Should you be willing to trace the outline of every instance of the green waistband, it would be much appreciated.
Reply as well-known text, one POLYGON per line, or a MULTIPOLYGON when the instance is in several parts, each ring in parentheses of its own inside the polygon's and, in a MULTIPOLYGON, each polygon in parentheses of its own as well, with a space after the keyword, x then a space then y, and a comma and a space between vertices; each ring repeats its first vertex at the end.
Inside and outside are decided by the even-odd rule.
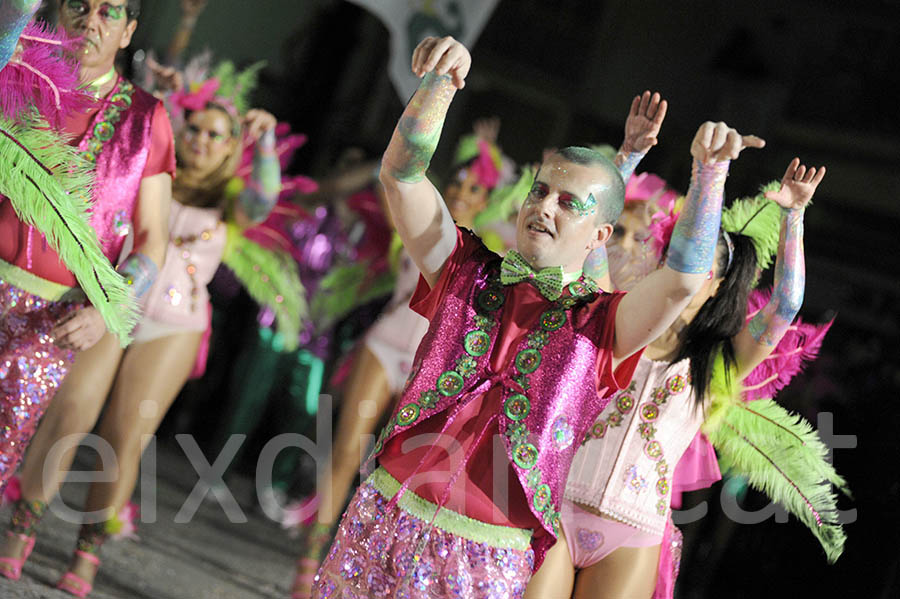
POLYGON ((80 288, 67 286, 44 279, 5 261, 0 260, 0 280, 10 284, 31 294, 50 301, 84 302, 85 298, 80 288))
MULTIPOLYGON (((443 507, 438 512, 435 504, 406 490, 398 502, 399 507, 419 520, 431 522, 434 517, 434 525, 444 531, 463 538, 497 548, 509 548, 525 552, 530 546, 532 534, 531 529, 522 529, 485 523, 465 516, 443 507)), ((402 484, 382 467, 378 467, 369 477, 366 482, 370 484, 389 501, 399 490, 402 484)))

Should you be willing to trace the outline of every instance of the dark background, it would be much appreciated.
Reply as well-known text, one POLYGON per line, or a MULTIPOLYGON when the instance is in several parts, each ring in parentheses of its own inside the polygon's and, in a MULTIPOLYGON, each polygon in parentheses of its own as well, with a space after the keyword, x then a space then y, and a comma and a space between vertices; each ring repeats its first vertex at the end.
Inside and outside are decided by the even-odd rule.
MULTIPOLYGON (((900 396, 900 283, 900 114, 894 90, 900 82, 900 2, 893 0, 791 2, 768 0, 752 2, 581 0, 501 0, 473 49, 473 70, 451 110, 434 166, 445 169, 456 140, 478 116, 501 116, 500 144, 518 163, 538 160, 544 147, 593 143, 619 144, 630 99, 645 89, 659 90, 671 104, 658 144, 638 169, 656 172, 683 192, 689 180, 691 136, 703 120, 724 120, 741 131, 762 136, 769 142, 765 150, 745 152, 731 168, 727 197, 752 194, 761 183, 778 178, 795 154, 808 164, 827 164, 828 173, 807 216, 807 292, 802 317, 818 323, 837 316, 819 360, 778 397, 782 403, 816 423, 818 413, 831 414, 834 435, 850 435, 834 453, 836 468, 847 477, 856 497, 840 505, 857 510, 846 528, 849 538, 843 558, 829 567, 815 539, 798 522, 736 525, 720 509, 721 484, 687 499, 688 507, 708 499, 709 515, 685 528, 686 541, 678 594, 682 598, 733 597, 900 597, 898 400, 900 396)), ((241 66, 261 57, 267 59, 256 101, 311 137, 293 167, 299 172, 323 174, 346 146, 357 145, 377 156, 383 150, 403 105, 385 74, 390 40, 380 20, 344 1, 211 0, 199 22, 188 54, 209 45, 219 58, 232 58, 241 66)), ((147 1, 133 48, 164 48, 178 18, 177 0, 147 1)), ((744 510, 761 509, 767 500, 751 491, 743 499, 744 510)))

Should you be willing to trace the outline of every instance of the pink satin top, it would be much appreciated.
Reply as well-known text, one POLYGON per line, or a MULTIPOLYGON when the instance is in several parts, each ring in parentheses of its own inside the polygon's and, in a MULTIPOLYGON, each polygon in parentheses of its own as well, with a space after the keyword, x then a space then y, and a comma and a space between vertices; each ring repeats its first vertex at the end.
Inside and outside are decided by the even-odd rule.
POLYGON ((169 216, 169 241, 165 261, 154 283, 143 298, 145 317, 161 323, 182 327, 187 331, 205 330, 208 323, 207 305, 209 301, 207 286, 221 262, 226 242, 226 227, 221 220, 222 214, 219 208, 200 208, 188 206, 172 201, 169 216))

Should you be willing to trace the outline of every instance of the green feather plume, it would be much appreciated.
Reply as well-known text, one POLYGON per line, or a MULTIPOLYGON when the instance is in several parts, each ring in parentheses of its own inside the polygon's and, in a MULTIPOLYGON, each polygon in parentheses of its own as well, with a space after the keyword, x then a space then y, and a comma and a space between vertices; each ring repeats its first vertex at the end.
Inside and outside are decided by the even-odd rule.
POLYGON ((827 460, 828 448, 820 439, 811 424, 798 415, 790 413, 771 399, 766 399, 745 403, 735 394, 721 393, 730 386, 724 379, 724 367, 720 356, 714 367, 713 399, 703 430, 716 448, 721 468, 743 475, 754 488, 764 493, 793 514, 810 529, 822 546, 830 563, 836 561, 843 551, 846 536, 838 520, 837 501, 832 485, 850 497, 846 482, 827 460))
POLYGON ((589 148, 600 153, 611 162, 613 162, 617 153, 617 149, 608 144, 591 144, 589 148))
POLYGON ((761 187, 760 193, 753 197, 735 200, 730 207, 722 212, 722 228, 729 233, 738 233, 750 237, 753 242, 757 257, 757 262, 760 269, 765 269, 770 266, 778 248, 780 235, 781 217, 782 212, 780 206, 766 198, 764 194, 769 191, 777 191, 780 187, 780 182, 773 181, 761 187))
POLYGON ((515 183, 494 189, 490 194, 487 205, 473 220, 473 227, 478 230, 497 222, 505 221, 519 209, 530 189, 536 175, 534 169, 526 166, 522 171, 521 175, 515 183))
POLYGON ((228 98, 233 102, 239 114, 244 114, 250 109, 249 97, 256 86, 259 73, 265 66, 266 61, 258 61, 238 73, 232 61, 223 61, 217 65, 212 76, 219 81, 219 87, 216 91, 216 95, 228 98))
POLYGON ((19 123, 0 118, 0 192, 8 198, 20 220, 40 232, 76 279, 90 302, 101 314, 108 329, 119 337, 123 347, 129 342, 131 332, 139 318, 139 310, 125 279, 117 273, 100 248, 95 230, 90 226, 89 210, 93 180, 92 165, 81 157, 75 148, 59 135, 52 131, 43 119, 34 116, 21 118, 19 123))
POLYGON ((228 224, 226 245, 223 257, 223 263, 232 270, 253 299, 259 304, 266 306, 274 311, 277 321, 278 330, 285 339, 285 351, 294 351, 298 345, 298 337, 302 320, 307 317, 308 311, 304 288, 300 280, 298 268, 295 261, 286 253, 270 250, 245 237, 236 225, 228 224))

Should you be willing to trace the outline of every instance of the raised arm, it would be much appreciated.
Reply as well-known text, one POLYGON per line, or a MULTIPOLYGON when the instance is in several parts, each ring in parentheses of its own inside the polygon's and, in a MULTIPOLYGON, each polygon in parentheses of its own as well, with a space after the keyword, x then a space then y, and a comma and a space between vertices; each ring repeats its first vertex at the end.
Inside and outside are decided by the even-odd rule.
POLYGON ((40 0, 3 0, 0 4, 0 69, 4 68, 15 52, 20 35, 35 11, 40 4, 40 0))
POLYGON ((782 207, 782 216, 779 244, 775 267, 773 292, 769 301, 750 321, 733 340, 738 368, 738 377, 743 378, 768 356, 786 333, 802 305, 805 283, 805 266, 803 244, 803 220, 805 209, 826 172, 826 167, 808 168, 796 157, 787 167, 779 191, 767 192, 766 197, 782 207))
POLYGON ((667 111, 667 101, 657 92, 646 91, 641 95, 634 97, 625 124, 625 134, 621 145, 615 157, 614 161, 619 170, 624 182, 627 184, 638 164, 654 145, 658 143, 658 135, 667 111))
POLYGON ((412 59, 412 71, 423 80, 401 116, 383 157, 380 175, 393 221, 405 247, 428 283, 432 285, 436 282, 446 261, 455 248, 456 230, 452 218, 439 192, 424 176, 437 145, 448 109, 457 89, 462 88, 471 63, 469 52, 462 44, 450 37, 440 38, 426 38, 415 49, 412 59))
POLYGON ((725 124, 707 122, 700 127, 692 143, 693 168, 691 184, 683 210, 673 232, 665 265, 641 281, 620 302, 616 316, 616 336, 614 350, 614 365, 631 355, 654 340, 671 325, 701 287, 713 265, 720 224, 724 184, 730 162, 746 147, 762 147, 765 142, 754 136, 743 136, 725 124))
POLYGON ((277 122, 273 115, 263 110, 255 109, 248 111, 245 120, 245 127, 250 137, 256 140, 250 179, 237 197, 233 210, 233 216, 239 226, 248 227, 265 220, 276 203, 281 187, 281 169, 276 150, 275 129, 277 122))

